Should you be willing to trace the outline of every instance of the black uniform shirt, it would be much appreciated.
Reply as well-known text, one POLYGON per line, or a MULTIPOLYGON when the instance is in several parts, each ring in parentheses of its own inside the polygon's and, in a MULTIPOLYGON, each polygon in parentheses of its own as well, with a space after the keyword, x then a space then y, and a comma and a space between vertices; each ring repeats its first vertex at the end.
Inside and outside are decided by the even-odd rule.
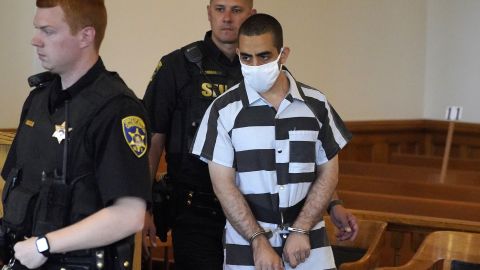
MULTIPOLYGON (((190 75, 185 67, 187 65, 185 57, 181 50, 177 50, 161 58, 153 75, 145 94, 143 101, 146 107, 152 127, 153 133, 161 133, 168 134, 170 130, 172 115, 179 98, 179 91, 188 84, 193 83, 190 75)), ((218 70, 222 70, 228 78, 228 84, 230 87, 238 83, 242 78, 239 59, 236 56, 231 62, 216 46, 211 37, 212 33, 209 31, 205 34, 204 41, 206 51, 204 56, 215 63, 218 70)))
MULTIPOLYGON (((111 101, 94 118, 90 124, 86 136, 81 143, 85 143, 88 154, 94 161, 95 166, 94 170, 102 202, 106 206, 111 204, 115 199, 128 196, 139 197, 149 201, 151 196, 149 171, 148 166, 148 156, 146 152, 140 158, 135 154, 125 137, 122 125, 122 119, 132 116, 140 117, 146 123, 145 111, 141 104, 125 96, 111 101)), ((50 86, 32 91, 24 104, 20 121, 19 130, 27 123, 26 114, 35 95, 41 91, 51 91, 49 95, 49 110, 51 114, 64 106, 64 101, 70 98, 74 99, 83 90, 94 82, 103 73, 107 72, 100 58, 95 65, 82 77, 68 89, 62 90, 60 77, 56 75, 50 86)), ((15 165, 17 160, 16 139, 14 140, 2 171, 2 176, 5 180, 10 171, 15 165)), ((58 144, 56 151, 59 160, 56 164, 61 164, 63 144, 58 144)), ((147 142, 148 147, 150 142, 148 137, 147 142)), ((149 134, 148 129, 145 134, 149 134)), ((75 157, 72 157, 74 163, 75 157)))
POLYGON ((209 104, 219 95, 240 81, 242 77, 238 56, 231 61, 217 47, 211 38, 212 34, 210 30, 205 36, 203 41, 199 46, 202 52, 202 70, 195 64, 187 60, 184 49, 177 50, 161 58, 147 89, 143 100, 152 125, 152 132, 166 134, 166 156, 168 164, 168 174, 181 182, 192 185, 204 187, 208 191, 212 190, 207 165, 189 153, 189 145, 195 132, 195 123, 199 123, 209 104))

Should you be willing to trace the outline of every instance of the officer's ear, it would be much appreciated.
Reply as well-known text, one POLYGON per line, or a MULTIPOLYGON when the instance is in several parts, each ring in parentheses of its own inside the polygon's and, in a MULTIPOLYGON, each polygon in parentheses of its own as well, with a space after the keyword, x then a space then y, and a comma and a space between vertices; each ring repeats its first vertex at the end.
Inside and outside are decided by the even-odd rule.
POLYGON ((79 31, 78 35, 80 42, 81 49, 89 46, 94 46, 95 37, 96 33, 95 28, 91 26, 87 26, 80 30, 79 31))

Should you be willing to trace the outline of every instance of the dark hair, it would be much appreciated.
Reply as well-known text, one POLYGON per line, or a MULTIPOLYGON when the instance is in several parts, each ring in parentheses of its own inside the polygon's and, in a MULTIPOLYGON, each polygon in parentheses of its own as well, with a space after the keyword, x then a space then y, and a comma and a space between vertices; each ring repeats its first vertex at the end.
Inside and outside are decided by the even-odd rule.
POLYGON ((255 14, 251 16, 246 20, 244 21, 239 30, 239 35, 252 36, 256 36, 261 35, 267 33, 271 33, 273 37, 274 46, 276 47, 279 52, 283 46, 283 32, 282 28, 280 24, 273 16, 266 14, 258 13, 260 14, 255 14))
POLYGON ((95 30, 95 47, 98 51, 104 37, 107 21, 107 12, 104 4, 104 0, 37 0, 35 5, 39 8, 50 8, 60 6, 65 14, 65 19, 70 28, 71 33, 75 34, 83 28, 91 25, 95 30))

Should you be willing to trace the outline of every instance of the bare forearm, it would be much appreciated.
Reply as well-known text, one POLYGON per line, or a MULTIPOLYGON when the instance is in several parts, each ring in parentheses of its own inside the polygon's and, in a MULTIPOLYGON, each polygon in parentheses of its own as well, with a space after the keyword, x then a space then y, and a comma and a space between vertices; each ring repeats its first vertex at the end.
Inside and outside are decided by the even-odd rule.
POLYGON ((236 230, 247 239, 255 232, 259 231, 260 227, 257 222, 248 204, 238 188, 235 184, 235 172, 233 168, 230 168, 209 162, 210 173, 215 194, 217 195, 226 216, 229 221, 236 230))
POLYGON ((51 248, 50 252, 55 253, 60 253, 109 245, 134 233, 142 229, 144 220, 146 203, 143 199, 131 197, 119 198, 114 205, 104 208, 88 217, 74 224, 59 230, 47 234, 51 248))
POLYGON ((247 239, 254 233, 260 230, 260 226, 259 226, 250 209, 248 204, 243 196, 238 189, 236 190, 233 189, 225 193, 221 192, 216 192, 216 194, 223 193, 219 199, 221 203, 226 216, 229 221, 236 230, 247 239))
POLYGON ((307 196, 305 204, 302 209, 293 226, 299 228, 309 230, 315 226, 321 218, 323 213, 331 199, 335 197, 334 191, 338 182, 338 161, 336 156, 326 164, 317 167, 317 177, 311 187, 307 196))

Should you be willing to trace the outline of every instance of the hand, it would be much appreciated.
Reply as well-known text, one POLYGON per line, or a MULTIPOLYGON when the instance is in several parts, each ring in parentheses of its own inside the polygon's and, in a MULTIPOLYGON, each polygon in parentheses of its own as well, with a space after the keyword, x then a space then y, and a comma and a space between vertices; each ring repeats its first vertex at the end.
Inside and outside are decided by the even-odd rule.
POLYGON ((355 216, 346 209, 341 205, 336 205, 330 210, 330 215, 332 222, 338 229, 336 236, 338 241, 343 241, 348 240, 353 241, 356 237, 358 233, 359 228, 355 216))
POLYGON ((310 251, 311 249, 309 237, 308 235, 296 232, 291 232, 288 237, 285 244, 283 251, 283 256, 286 262, 289 263, 292 268, 294 268, 300 264, 306 261, 306 260, 310 255, 310 251))
POLYGON ((48 258, 43 255, 44 254, 39 253, 37 249, 36 244, 37 237, 32 237, 17 243, 14 247, 14 257, 23 265, 30 269, 38 268, 46 262, 48 258))
POLYGON ((267 239, 264 235, 260 235, 254 239, 252 245, 253 253, 255 268, 257 270, 284 270, 282 259, 280 257, 271 246, 267 239))
POLYGON ((150 255, 150 247, 148 246, 155 247, 156 247, 156 228, 154 223, 152 214, 148 211, 146 211, 144 225, 142 232, 142 257, 145 259, 149 259, 150 255))

